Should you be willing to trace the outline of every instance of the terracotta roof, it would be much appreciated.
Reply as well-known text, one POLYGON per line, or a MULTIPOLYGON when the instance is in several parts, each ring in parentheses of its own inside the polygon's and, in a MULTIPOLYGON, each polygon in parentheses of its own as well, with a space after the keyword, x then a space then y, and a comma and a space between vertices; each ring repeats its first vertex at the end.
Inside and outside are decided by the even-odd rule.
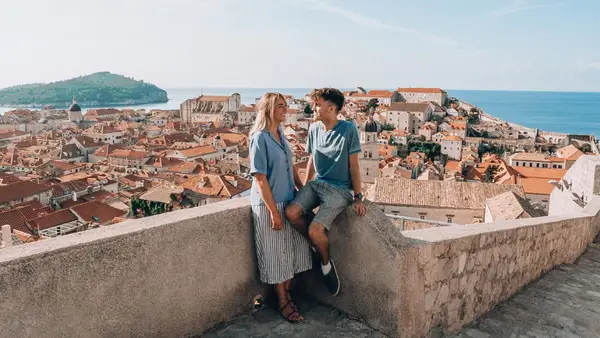
POLYGON ((7 139, 20 136, 28 135, 28 133, 17 130, 13 130, 11 131, 0 131, 0 140, 5 139, 7 139))
POLYGON ((173 187, 161 185, 151 189, 139 197, 140 199, 148 201, 153 201, 168 204, 172 202, 171 195, 174 194, 181 194, 185 189, 181 187, 173 187))
POLYGON ((0 183, 3 184, 7 184, 11 183, 20 182, 20 181, 16 176, 9 174, 3 173, 5 172, 0 172, 0 183))
POLYGON ((182 184, 181 186, 207 196, 230 198, 250 189, 251 185, 251 182, 236 175, 221 175, 207 174, 205 175, 199 175, 190 179, 182 184), (235 182, 236 186, 232 185, 231 182, 235 182))
POLYGON ((400 92, 420 93, 445 93, 445 91, 439 88, 398 88, 397 91, 400 92))
POLYGON ((520 186, 514 185, 503 185, 484 183, 474 183, 443 181, 433 181, 403 180, 384 178, 376 178, 372 189, 369 193, 369 199, 374 202, 379 204, 402 205, 439 208, 468 209, 483 210, 485 207, 484 201, 488 198, 498 195, 507 191, 512 191, 523 197, 525 192, 520 186))
POLYGON ((94 153, 94 155, 99 156, 108 157, 110 153, 117 149, 121 149, 120 147, 116 145, 107 144, 97 149, 94 153))
POLYGON ((461 170, 461 165, 460 167, 461 162, 460 161, 456 161, 450 160, 446 163, 445 169, 448 171, 457 171, 461 170))
POLYGON ((13 201, 32 196, 39 194, 43 192, 51 190, 51 188, 44 185, 39 184, 29 181, 19 181, 21 182, 14 183, 4 186, 0 186, 0 203, 3 203, 13 201))
POLYGON ((195 162, 184 162, 180 164, 175 166, 169 167, 168 170, 169 172, 180 173, 190 173, 194 172, 196 168, 199 164, 195 162))
POLYGON ((388 113, 390 111, 416 112, 425 112, 431 106, 427 103, 415 103, 399 102, 395 102, 397 103, 392 103, 388 109, 388 113))
POLYGON ((97 201, 93 201, 73 206, 71 209, 85 221, 88 222, 96 222, 102 224, 107 223, 116 217, 120 217, 126 214, 126 212, 113 207, 104 203, 97 201))
POLYGON ((530 167, 512 166, 509 167, 517 174, 523 177, 530 178, 544 178, 550 180, 554 179, 555 180, 561 180, 568 170, 566 169, 539 168, 530 167))
POLYGON ((171 158, 163 156, 159 156, 157 157, 153 157, 149 158, 145 165, 160 168, 169 168, 171 167, 180 165, 184 163, 188 163, 175 158, 171 158))
POLYGON ((21 212, 22 207, 17 209, 13 209, 1 212, 0 213, 0 224, 5 225, 10 225, 12 229, 18 230, 26 233, 33 234, 33 233, 26 225, 27 221, 27 217, 21 212))
POLYGON ((514 161, 525 161, 546 162, 563 162, 567 159, 553 157, 543 153, 517 153, 516 155, 512 157, 513 162, 514 161))
POLYGON ((132 150, 118 149, 116 149, 110 153, 108 157, 118 157, 132 159, 141 159, 145 158, 149 156, 147 152, 136 151, 132 150))
POLYGON ((91 116, 103 116, 120 114, 120 110, 112 108, 108 108, 106 109, 89 109, 86 113, 86 117, 91 116))
POLYGON ((498 195, 487 199, 485 203, 489 209, 493 219, 493 221, 508 220, 546 216, 544 211, 536 209, 524 198, 515 194, 513 191, 508 191, 498 195))
POLYGON ((82 166, 83 165, 79 165, 65 162, 53 160, 47 162, 56 168, 63 170, 68 170, 75 169, 82 166))
POLYGON ((244 106, 239 109, 240 112, 249 112, 253 113, 257 112, 257 107, 255 106, 244 106))
POLYGON ((572 144, 565 147, 561 148, 557 150, 558 157, 563 158, 564 158, 568 161, 575 161, 581 156, 585 154, 582 152, 577 148, 573 145, 572 144))
POLYGON ((218 151, 211 145, 207 145, 203 146, 191 148, 179 150, 179 152, 184 155, 183 156, 187 158, 215 153, 218 151))
POLYGON ((68 209, 63 209, 50 214, 39 217, 29 221, 31 228, 35 230, 42 230, 54 227, 63 224, 77 220, 77 217, 68 209))
POLYGON ((555 186, 549 183, 550 179, 546 178, 518 178, 516 183, 522 185, 524 190, 526 194, 550 195, 555 186))

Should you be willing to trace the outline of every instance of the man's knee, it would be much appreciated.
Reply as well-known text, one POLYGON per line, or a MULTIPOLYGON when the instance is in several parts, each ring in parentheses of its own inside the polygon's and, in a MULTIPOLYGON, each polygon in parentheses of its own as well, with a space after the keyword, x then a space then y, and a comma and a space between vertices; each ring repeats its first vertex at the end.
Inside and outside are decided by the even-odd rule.
POLYGON ((325 235, 325 228, 322 224, 313 222, 310 226, 308 231, 309 235, 309 236, 312 240, 319 239, 323 238, 325 235))
POLYGON ((303 213, 302 209, 299 205, 295 204, 291 204, 287 206, 285 210, 286 218, 291 221, 297 220, 301 217, 303 213))

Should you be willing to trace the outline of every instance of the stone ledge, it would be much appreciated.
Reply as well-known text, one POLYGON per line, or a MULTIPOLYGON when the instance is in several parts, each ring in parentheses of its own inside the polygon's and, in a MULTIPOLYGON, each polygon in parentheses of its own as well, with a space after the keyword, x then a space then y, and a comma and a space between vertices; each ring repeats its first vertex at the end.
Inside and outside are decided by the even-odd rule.
POLYGON ((252 237, 251 210, 247 200, 239 199, 137 220, 129 221, 108 227, 1 250, 0 267, 0 317, 3 321, 0 337, 112 337, 135 336, 170 337, 198 334, 251 309, 253 297, 266 291, 258 279, 252 237))

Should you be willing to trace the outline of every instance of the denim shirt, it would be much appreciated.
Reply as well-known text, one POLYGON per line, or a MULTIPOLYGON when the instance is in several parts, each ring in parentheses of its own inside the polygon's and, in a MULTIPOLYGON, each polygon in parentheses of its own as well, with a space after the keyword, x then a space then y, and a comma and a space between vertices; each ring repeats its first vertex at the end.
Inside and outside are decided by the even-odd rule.
MULTIPOLYGON (((276 141, 275 136, 267 130, 259 131, 253 134, 250 140, 250 174, 254 175, 255 173, 265 174, 268 180, 274 199, 276 203, 290 201, 294 198, 295 190, 293 171, 292 152, 285 138, 280 128, 281 144, 276 141)), ((250 197, 252 205, 262 205, 264 202, 260 193, 257 180, 253 179, 250 197)))

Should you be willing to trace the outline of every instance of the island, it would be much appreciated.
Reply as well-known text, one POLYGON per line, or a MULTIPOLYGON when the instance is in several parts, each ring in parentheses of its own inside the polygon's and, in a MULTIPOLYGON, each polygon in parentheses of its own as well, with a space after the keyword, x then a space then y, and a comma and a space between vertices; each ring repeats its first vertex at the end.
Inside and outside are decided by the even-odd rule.
POLYGON ((159 103, 164 103, 168 101, 167 92, 153 84, 109 72, 99 72, 66 80, 43 84, 29 84, 0 89, 0 105, 12 107, 42 107, 46 105, 51 105, 58 108, 68 107, 76 96, 79 105, 89 107, 159 103))

